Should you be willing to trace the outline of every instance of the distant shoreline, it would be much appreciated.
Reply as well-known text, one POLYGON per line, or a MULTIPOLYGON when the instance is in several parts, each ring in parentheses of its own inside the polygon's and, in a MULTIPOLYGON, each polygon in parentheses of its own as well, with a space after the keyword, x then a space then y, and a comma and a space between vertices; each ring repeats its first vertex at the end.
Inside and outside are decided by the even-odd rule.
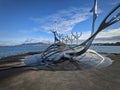
MULTIPOLYGON (((39 43, 29 43, 16 45, 7 45, 3 46, 5 45, 0 46, 1 47, 7 47, 12 46, 16 46, 29 45, 42 46, 48 46, 52 44, 42 43, 43 42, 39 43)), ((120 46, 120 42, 115 42, 117 43, 94 43, 91 45, 100 46, 120 46)), ((72 44, 75 45, 77 44, 72 44)))

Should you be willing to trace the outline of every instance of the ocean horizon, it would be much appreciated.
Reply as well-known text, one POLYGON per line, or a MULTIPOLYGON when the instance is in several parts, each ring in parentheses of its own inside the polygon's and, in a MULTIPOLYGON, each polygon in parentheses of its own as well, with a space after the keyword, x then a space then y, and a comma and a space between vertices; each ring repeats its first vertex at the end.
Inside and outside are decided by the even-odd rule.
MULTIPOLYGON (((0 57, 5 57, 15 55, 23 54, 31 52, 40 52, 45 50, 48 46, 44 45, 46 46, 41 45, 43 46, 39 45, 18 45, 16 46, 0 46, 0 57)), ((91 46, 90 49, 94 50, 101 53, 120 53, 120 46, 91 46)))

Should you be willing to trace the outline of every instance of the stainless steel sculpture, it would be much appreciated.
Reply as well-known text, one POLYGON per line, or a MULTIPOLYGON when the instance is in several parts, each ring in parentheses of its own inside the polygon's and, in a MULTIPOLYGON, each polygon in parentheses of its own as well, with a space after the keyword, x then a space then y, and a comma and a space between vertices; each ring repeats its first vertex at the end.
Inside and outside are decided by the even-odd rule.
MULTIPOLYGON (((108 13, 106 17, 105 17, 96 31, 94 33, 94 28, 96 17, 97 17, 95 12, 95 3, 93 9, 91 10, 94 12, 93 15, 93 19, 92 32, 90 37, 82 43, 76 46, 70 46, 62 42, 57 38, 57 39, 59 42, 53 44, 48 47, 41 55, 42 62, 47 65, 52 65, 52 64, 60 62, 66 60, 71 60, 76 62, 78 61, 78 57, 85 53, 88 50, 96 36, 99 32, 112 25, 118 22, 119 20, 120 22, 120 12, 119 12, 114 16, 112 16, 113 13, 119 9, 120 9, 120 3, 113 9, 112 10, 112 11, 108 13)), ((95 0, 95 2, 96 4, 97 0, 95 0)), ((56 39, 56 36, 55 37, 56 39)))

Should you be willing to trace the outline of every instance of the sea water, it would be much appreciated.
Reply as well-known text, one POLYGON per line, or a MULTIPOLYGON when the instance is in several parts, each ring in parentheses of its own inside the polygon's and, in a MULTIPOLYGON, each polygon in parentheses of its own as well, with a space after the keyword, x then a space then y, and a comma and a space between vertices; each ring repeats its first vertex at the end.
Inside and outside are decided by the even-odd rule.
POLYGON ((120 53, 120 46, 92 46, 89 48, 98 52, 109 53, 120 53))
MULTIPOLYGON (((44 50, 49 46, 45 46, 37 45, 38 46, 34 45, 20 45, 16 46, 0 46, 0 57, 4 57, 14 55, 22 54, 32 52, 39 52, 44 50)), ((98 52, 111 53, 120 53, 120 46, 92 46, 89 48, 98 52)))
POLYGON ((42 46, 38 45, 40 46, 32 45, 19 45, 15 46, 0 46, 0 57, 4 57, 14 55, 22 54, 32 52, 39 52, 44 50, 49 46, 42 46))

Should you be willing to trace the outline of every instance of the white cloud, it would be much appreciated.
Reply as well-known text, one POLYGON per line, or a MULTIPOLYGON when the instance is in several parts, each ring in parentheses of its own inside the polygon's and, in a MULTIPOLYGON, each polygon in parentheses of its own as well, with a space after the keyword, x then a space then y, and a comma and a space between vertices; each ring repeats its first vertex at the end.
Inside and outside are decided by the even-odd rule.
POLYGON ((53 38, 47 37, 48 38, 38 37, 36 38, 28 38, 22 43, 36 43, 41 42, 48 43, 52 43, 53 42, 53 38))
POLYGON ((118 29, 113 29, 105 31, 99 33, 96 38, 109 38, 117 36, 120 36, 120 28, 116 28, 118 29))
MULTIPOLYGON (((40 18, 29 18, 32 20, 38 23, 39 25, 38 30, 39 30, 49 33, 51 29, 52 30, 57 30, 59 34, 60 33, 67 33, 72 31, 76 24, 80 23, 87 20, 88 19, 89 19, 92 14, 93 13, 90 13, 91 8, 86 7, 82 8, 78 7, 74 7, 70 8, 58 11, 57 12, 47 16, 40 18)), ((98 7, 98 14, 102 13, 102 9, 101 11, 98 7)))
MULTIPOLYGON (((96 37, 94 41, 96 43, 105 43, 110 42, 108 43, 116 42, 120 42, 120 38, 119 40, 120 36, 120 28, 116 28, 118 29, 112 29, 103 31, 99 33, 96 37)), ((90 37, 90 33, 92 32, 88 31, 83 33, 81 38, 79 39, 81 40, 85 40, 90 37)))
POLYGON ((86 20, 91 16, 89 15, 93 15, 90 13, 90 8, 74 8, 76 7, 68 9, 67 9, 56 12, 58 13, 52 14, 50 15, 41 19, 39 18, 31 18, 31 20, 33 20, 39 23, 40 25, 41 30, 47 32, 49 32, 51 30, 56 30, 60 33, 66 33, 72 31, 72 30, 76 24, 77 24, 86 20))

